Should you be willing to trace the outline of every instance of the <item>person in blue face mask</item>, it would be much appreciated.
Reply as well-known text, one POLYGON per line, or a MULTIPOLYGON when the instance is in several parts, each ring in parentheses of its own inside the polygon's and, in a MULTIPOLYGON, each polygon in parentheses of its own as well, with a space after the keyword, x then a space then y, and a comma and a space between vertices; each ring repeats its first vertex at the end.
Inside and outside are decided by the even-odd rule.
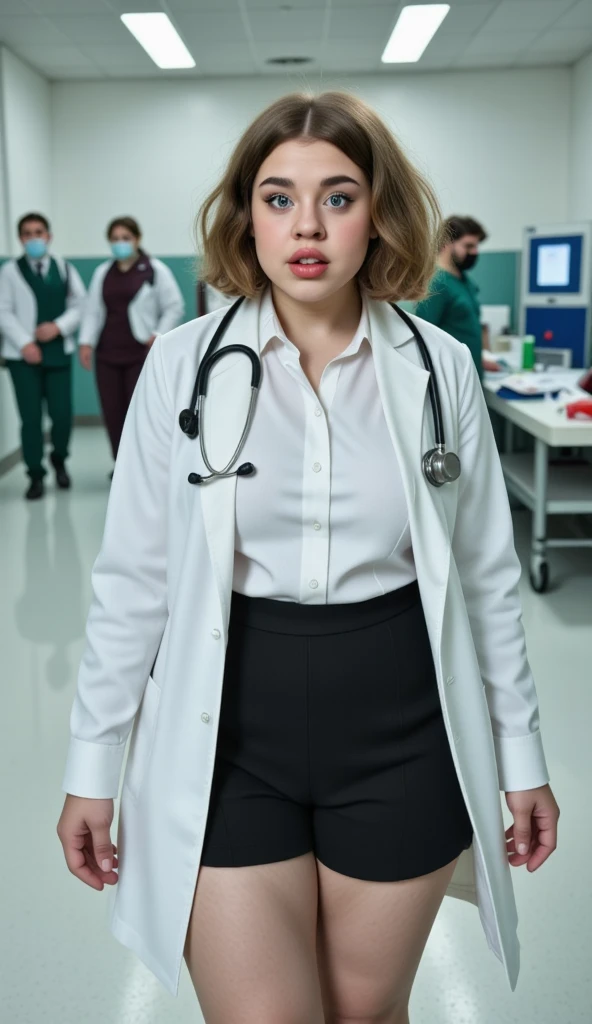
POLYGON ((21 422, 21 440, 23 457, 31 482, 25 498, 32 501, 44 495, 44 445, 42 425, 44 400, 52 425, 51 434, 52 448, 51 459, 59 488, 68 489, 72 483, 64 465, 68 456, 73 418, 71 357, 76 347, 76 333, 80 324, 85 288, 75 268, 62 259, 49 253, 52 236, 47 218, 40 213, 29 213, 18 222, 18 235, 24 251, 21 258, 7 261, 0 269, 0 315, 1 353, 12 379, 21 422))
POLYGON ((94 363, 97 385, 104 419, 115 460, 130 401, 149 349, 157 335, 165 333, 179 324, 183 318, 184 304, 180 290, 170 269, 160 260, 148 256, 141 244, 142 238, 140 227, 133 217, 115 218, 106 229, 112 257, 97 268, 92 278, 80 335, 80 359, 84 369, 92 370, 94 363))

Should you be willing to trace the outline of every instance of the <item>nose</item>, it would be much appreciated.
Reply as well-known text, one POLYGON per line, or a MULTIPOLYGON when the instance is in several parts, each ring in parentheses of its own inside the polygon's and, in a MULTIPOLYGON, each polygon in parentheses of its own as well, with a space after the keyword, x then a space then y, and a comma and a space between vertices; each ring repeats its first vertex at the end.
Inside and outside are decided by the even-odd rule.
POLYGON ((321 239, 325 237, 326 233, 325 228, 316 205, 314 202, 301 204, 297 209, 297 214, 293 222, 292 231, 293 237, 298 238, 308 238, 321 239))

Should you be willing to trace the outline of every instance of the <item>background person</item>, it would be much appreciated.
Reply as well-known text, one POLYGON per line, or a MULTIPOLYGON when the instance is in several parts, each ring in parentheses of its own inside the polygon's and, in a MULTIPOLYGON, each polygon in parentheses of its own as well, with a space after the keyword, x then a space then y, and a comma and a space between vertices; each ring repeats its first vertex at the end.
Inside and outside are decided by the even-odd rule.
POLYGON ((482 350, 489 347, 488 331, 481 323, 479 295, 479 288, 467 273, 476 265, 479 255, 479 245, 488 237, 484 229, 475 219, 454 215, 445 220, 442 236, 444 240, 438 255, 438 267, 430 283, 427 298, 417 304, 416 311, 417 315, 439 327, 469 347, 480 377, 484 372, 482 350))
POLYGON ((160 260, 149 257, 141 246, 142 235, 137 221, 130 216, 113 219, 106 232, 114 258, 97 267, 91 281, 80 334, 80 359, 84 369, 91 370, 95 351, 95 372, 100 401, 114 460, 117 456, 123 426, 131 398, 148 352, 156 336, 168 332, 181 322, 184 312, 184 302, 178 285, 170 269, 160 260))
POLYGON ((2 336, 2 353, 12 380, 21 422, 21 441, 23 457, 31 482, 26 494, 28 501, 43 497, 46 471, 44 467, 43 410, 45 402, 51 423, 52 462, 59 488, 66 489, 72 484, 65 465, 69 450, 73 419, 71 356, 76 347, 75 335, 80 323, 85 289, 79 274, 71 264, 49 253, 52 238, 49 221, 43 214, 31 213, 20 219, 17 231, 25 253, 20 258, 7 261, 0 269, 0 332, 2 336))

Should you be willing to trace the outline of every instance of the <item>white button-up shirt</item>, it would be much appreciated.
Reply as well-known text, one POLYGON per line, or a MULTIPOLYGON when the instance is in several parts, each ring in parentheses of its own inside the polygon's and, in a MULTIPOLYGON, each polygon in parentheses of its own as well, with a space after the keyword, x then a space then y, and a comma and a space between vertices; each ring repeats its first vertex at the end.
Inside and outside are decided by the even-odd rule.
POLYGON ((283 333, 268 289, 261 302, 259 322, 262 381, 251 429, 241 458, 254 464, 257 473, 237 480, 235 555, 233 589, 247 596, 315 604, 360 602, 396 590, 416 579, 407 508, 398 462, 387 427, 375 375, 368 318, 365 304, 357 331, 348 347, 325 366, 317 395, 301 367, 299 350, 283 333))

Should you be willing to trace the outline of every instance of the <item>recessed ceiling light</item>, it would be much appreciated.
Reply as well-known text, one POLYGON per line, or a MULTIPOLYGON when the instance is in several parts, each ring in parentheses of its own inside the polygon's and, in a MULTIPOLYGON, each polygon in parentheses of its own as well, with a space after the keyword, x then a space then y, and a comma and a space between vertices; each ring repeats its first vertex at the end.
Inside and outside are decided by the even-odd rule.
POLYGON ((418 61, 450 10, 450 4, 429 4, 408 6, 404 7, 383 53, 381 60, 385 63, 410 63, 418 61))
POLYGON ((196 66, 195 62, 166 14, 162 13, 121 14, 121 20, 159 68, 166 69, 192 68, 196 66))

